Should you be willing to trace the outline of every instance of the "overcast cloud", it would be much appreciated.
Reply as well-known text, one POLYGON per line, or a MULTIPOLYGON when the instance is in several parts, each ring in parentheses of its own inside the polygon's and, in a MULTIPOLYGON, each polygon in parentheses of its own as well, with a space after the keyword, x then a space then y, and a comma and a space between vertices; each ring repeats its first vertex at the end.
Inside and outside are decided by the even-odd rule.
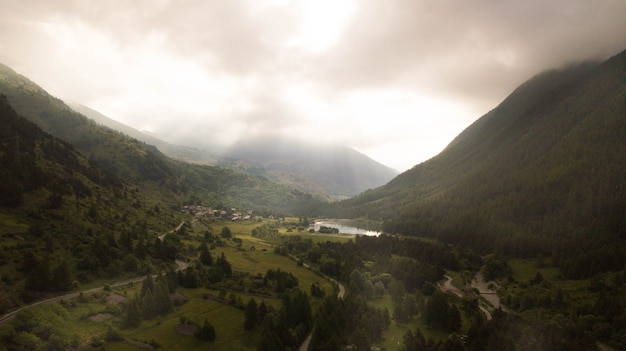
POLYGON ((147 130, 168 141, 186 145, 212 147, 216 144, 226 145, 249 135, 287 135, 322 141, 340 141, 401 172, 435 155, 469 124, 495 106, 518 85, 540 71, 587 59, 604 59, 626 48, 626 0, 521 0, 517 1, 387 0, 270 1, 138 0, 90 1, 0 0, 0 61, 28 77, 59 98, 83 104, 136 128, 147 130))

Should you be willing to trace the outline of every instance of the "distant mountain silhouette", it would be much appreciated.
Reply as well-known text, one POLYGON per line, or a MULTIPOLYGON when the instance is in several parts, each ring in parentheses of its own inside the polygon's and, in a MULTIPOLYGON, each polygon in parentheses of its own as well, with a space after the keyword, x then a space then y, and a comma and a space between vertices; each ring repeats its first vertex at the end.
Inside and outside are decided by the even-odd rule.
POLYGON ((102 125, 125 134, 131 137, 146 143, 157 147, 161 152, 170 157, 192 163, 214 165, 217 161, 217 157, 206 151, 190 147, 175 145, 162 140, 154 136, 138 130, 108 117, 103 114, 84 105, 73 103, 68 105, 75 111, 89 118, 102 125))
POLYGON ((337 144, 317 145, 294 139, 265 137, 246 139, 237 143, 224 152, 222 160, 219 164, 242 169, 248 172, 260 174, 269 178, 295 187, 303 191, 320 194, 332 199, 341 199, 356 195, 364 191, 384 184, 395 176, 397 172, 371 159, 365 155, 345 146, 337 144))
POLYGON ((262 176, 305 192, 311 193, 328 200, 344 199, 384 184, 399 173, 352 149, 339 144, 317 145, 294 139, 275 137, 244 139, 222 152, 215 152, 171 144, 121 123, 85 106, 74 104, 73 109, 103 125, 156 147, 167 156, 192 163, 221 166, 252 175, 262 176))

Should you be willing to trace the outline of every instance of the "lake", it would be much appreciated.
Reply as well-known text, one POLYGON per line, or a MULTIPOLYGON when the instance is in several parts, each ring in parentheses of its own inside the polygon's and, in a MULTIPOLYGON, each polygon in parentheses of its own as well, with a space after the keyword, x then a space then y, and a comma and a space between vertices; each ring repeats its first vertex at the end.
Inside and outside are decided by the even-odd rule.
POLYGON ((381 233, 377 231, 373 231, 355 227, 343 225, 339 223, 332 221, 316 221, 311 227, 315 229, 315 232, 319 230, 320 226, 324 226, 338 229, 340 233, 345 234, 356 234, 360 235, 377 236, 381 233))

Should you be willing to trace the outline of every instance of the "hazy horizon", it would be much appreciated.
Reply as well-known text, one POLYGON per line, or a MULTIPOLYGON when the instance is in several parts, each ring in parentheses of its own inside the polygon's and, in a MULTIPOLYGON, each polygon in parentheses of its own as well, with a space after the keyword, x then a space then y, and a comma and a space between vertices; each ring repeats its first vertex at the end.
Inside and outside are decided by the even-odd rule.
POLYGON ((83 104, 113 119, 176 144, 197 147, 232 144, 238 140, 255 136, 280 135, 305 139, 309 142, 340 142, 401 173, 440 152, 460 132, 499 103, 520 84, 540 72, 574 62, 605 59, 626 48, 626 2, 618 0, 596 1, 485 1, 456 3, 400 0, 389 2, 367 1, 211 1, 111 1, 104 3, 41 0, 28 2, 2 1, 7 10, 0 14, 0 60, 63 100, 83 104))

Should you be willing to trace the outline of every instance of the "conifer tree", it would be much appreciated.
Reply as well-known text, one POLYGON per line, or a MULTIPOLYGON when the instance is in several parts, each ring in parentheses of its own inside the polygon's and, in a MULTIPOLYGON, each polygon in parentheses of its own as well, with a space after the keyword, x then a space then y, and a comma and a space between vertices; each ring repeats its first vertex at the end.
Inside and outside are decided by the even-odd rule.
POLYGON ((72 279, 69 271, 69 267, 64 259, 53 271, 52 274, 51 284, 53 285, 53 289, 58 291, 62 291, 71 289, 72 285, 72 279))
POLYGON ((166 277, 167 285, 169 293, 174 293, 178 285, 178 277, 176 272, 173 267, 169 267, 168 272, 167 270, 166 277))
POLYGON ((162 315, 169 313, 173 310, 173 304, 171 300, 166 282, 159 280, 158 284, 157 282, 155 297, 156 311, 157 314, 162 315))
POLYGON ((128 327, 134 327, 138 326, 141 320, 141 314, 139 306, 139 299, 137 295, 133 296, 135 297, 129 299, 126 301, 124 311, 125 311, 124 320, 124 324, 128 327))
POLYGON ((50 282, 50 273, 48 267, 42 262, 37 265, 26 279, 25 286, 26 289, 34 291, 43 291, 47 290, 50 282))
POLYGON ((257 304, 253 297, 251 298, 247 304, 244 313, 244 330, 249 330, 253 329, 257 322, 257 304))
POLYGON ((214 326, 206 319, 205 318, 204 324, 194 332, 194 336, 199 339, 205 341, 214 341, 216 338, 216 334, 214 326))
POLYGON ((230 264, 227 260, 223 252, 222 251, 221 256, 219 256, 216 262, 216 264, 222 271, 225 276, 228 277, 232 276, 232 268, 230 264))
POLYGON ((148 274, 150 275, 147 275, 142 284, 141 293, 141 297, 145 296, 146 295, 148 291, 153 292, 155 289, 155 284, 152 275, 148 274))
POLYGON ((200 262, 206 266, 209 266, 213 265, 213 258, 209 250, 208 246, 206 242, 202 242, 199 249, 200 249, 200 254, 199 258, 200 262))

